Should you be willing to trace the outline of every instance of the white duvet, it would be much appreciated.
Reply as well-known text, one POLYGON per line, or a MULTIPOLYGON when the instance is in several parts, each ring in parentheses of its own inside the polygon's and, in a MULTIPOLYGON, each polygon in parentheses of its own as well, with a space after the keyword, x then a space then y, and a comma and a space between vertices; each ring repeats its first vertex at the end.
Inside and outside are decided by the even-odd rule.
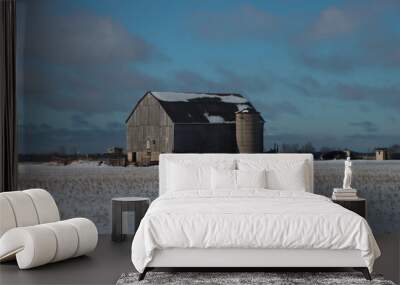
POLYGON ((132 261, 136 269, 141 273, 152 258, 155 249, 176 248, 240 248, 341 249, 359 249, 367 267, 372 272, 374 260, 380 256, 380 251, 365 219, 354 213, 332 202, 328 198, 318 195, 304 192, 286 191, 250 190, 220 193, 218 197, 204 193, 200 195, 196 192, 185 191, 178 194, 173 192, 165 194, 154 201, 143 219, 133 240, 132 249, 132 261))

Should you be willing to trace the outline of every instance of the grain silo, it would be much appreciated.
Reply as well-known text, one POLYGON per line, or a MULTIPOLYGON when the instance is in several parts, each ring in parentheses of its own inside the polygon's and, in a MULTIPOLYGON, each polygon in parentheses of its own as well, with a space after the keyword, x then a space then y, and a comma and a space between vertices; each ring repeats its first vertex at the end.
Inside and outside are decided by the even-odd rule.
POLYGON ((246 108, 236 113, 236 136, 238 151, 240 153, 259 153, 263 152, 263 139, 264 121, 260 115, 257 111, 253 109, 246 108))

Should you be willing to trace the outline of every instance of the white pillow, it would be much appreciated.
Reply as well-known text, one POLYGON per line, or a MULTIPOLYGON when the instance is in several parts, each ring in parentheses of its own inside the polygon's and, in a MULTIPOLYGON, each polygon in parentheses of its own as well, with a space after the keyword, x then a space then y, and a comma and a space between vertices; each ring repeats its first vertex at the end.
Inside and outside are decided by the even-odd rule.
POLYGON ((230 191, 237 190, 243 188, 256 188, 258 189, 263 188, 267 188, 267 183, 266 170, 250 170, 252 171, 240 170, 219 169, 211 168, 211 185, 212 190, 217 191, 226 190, 230 191))
POLYGON ((182 164, 170 163, 168 171, 169 172, 168 183, 169 183, 168 188, 172 191, 178 191, 193 190, 206 189, 210 187, 209 180, 205 178, 210 175, 210 167, 200 166, 193 166, 188 167, 182 164))
POLYGON ((237 188, 267 188, 267 172, 264 168, 263 170, 236 170, 236 176, 237 188))
POLYGON ((211 189, 215 191, 216 190, 226 190, 231 191, 236 189, 236 170, 224 169, 218 169, 212 168, 211 171, 211 189))
POLYGON ((302 191, 306 191, 307 184, 306 181, 306 166, 305 161, 281 160, 261 160, 240 159, 238 162, 238 170, 267 170, 267 188, 275 190, 302 191))
POLYGON ((199 160, 195 161, 185 160, 177 160, 175 161, 169 161, 167 165, 168 169, 167 170, 168 175, 167 178, 167 191, 204 190, 211 190, 211 168, 222 169, 235 169, 235 161, 207 161, 199 160))

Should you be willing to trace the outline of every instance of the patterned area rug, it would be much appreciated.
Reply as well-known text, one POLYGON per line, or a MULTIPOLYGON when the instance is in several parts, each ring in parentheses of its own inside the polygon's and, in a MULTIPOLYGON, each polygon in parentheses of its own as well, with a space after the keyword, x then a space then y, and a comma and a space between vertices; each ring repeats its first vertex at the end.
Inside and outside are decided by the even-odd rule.
POLYGON ((171 284, 173 285, 196 284, 230 285, 235 284, 264 284, 271 285, 311 284, 344 285, 357 284, 380 285, 396 285, 392 281, 384 280, 382 276, 373 275, 373 281, 366 280, 360 272, 319 272, 315 273, 309 272, 223 272, 148 272, 144 280, 138 282, 138 273, 134 273, 122 274, 116 284, 119 285, 133 285, 158 284, 156 285, 171 284))

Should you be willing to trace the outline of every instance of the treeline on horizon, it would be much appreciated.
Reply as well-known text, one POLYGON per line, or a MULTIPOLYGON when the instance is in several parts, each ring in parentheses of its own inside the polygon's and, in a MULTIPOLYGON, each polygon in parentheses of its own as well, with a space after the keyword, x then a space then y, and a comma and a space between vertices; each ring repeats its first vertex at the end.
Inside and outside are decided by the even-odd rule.
MULTIPOLYGON (((375 155, 375 151, 367 152, 358 152, 345 148, 335 148, 324 146, 318 150, 313 146, 311 142, 309 142, 303 145, 297 144, 282 144, 280 145, 276 144, 270 149, 263 152, 268 153, 312 153, 315 159, 341 159, 346 157, 349 151, 353 159, 372 159, 375 155)), ((68 153, 65 151, 65 147, 61 147, 59 151, 54 151, 46 153, 35 153, 19 154, 19 162, 49 162, 54 161, 77 160, 91 160, 95 161, 108 159, 111 157, 124 155, 123 153, 119 154, 107 153, 78 153, 77 151, 73 153, 68 153)), ((400 159, 400 144, 396 144, 386 148, 392 155, 392 159, 400 159)))

